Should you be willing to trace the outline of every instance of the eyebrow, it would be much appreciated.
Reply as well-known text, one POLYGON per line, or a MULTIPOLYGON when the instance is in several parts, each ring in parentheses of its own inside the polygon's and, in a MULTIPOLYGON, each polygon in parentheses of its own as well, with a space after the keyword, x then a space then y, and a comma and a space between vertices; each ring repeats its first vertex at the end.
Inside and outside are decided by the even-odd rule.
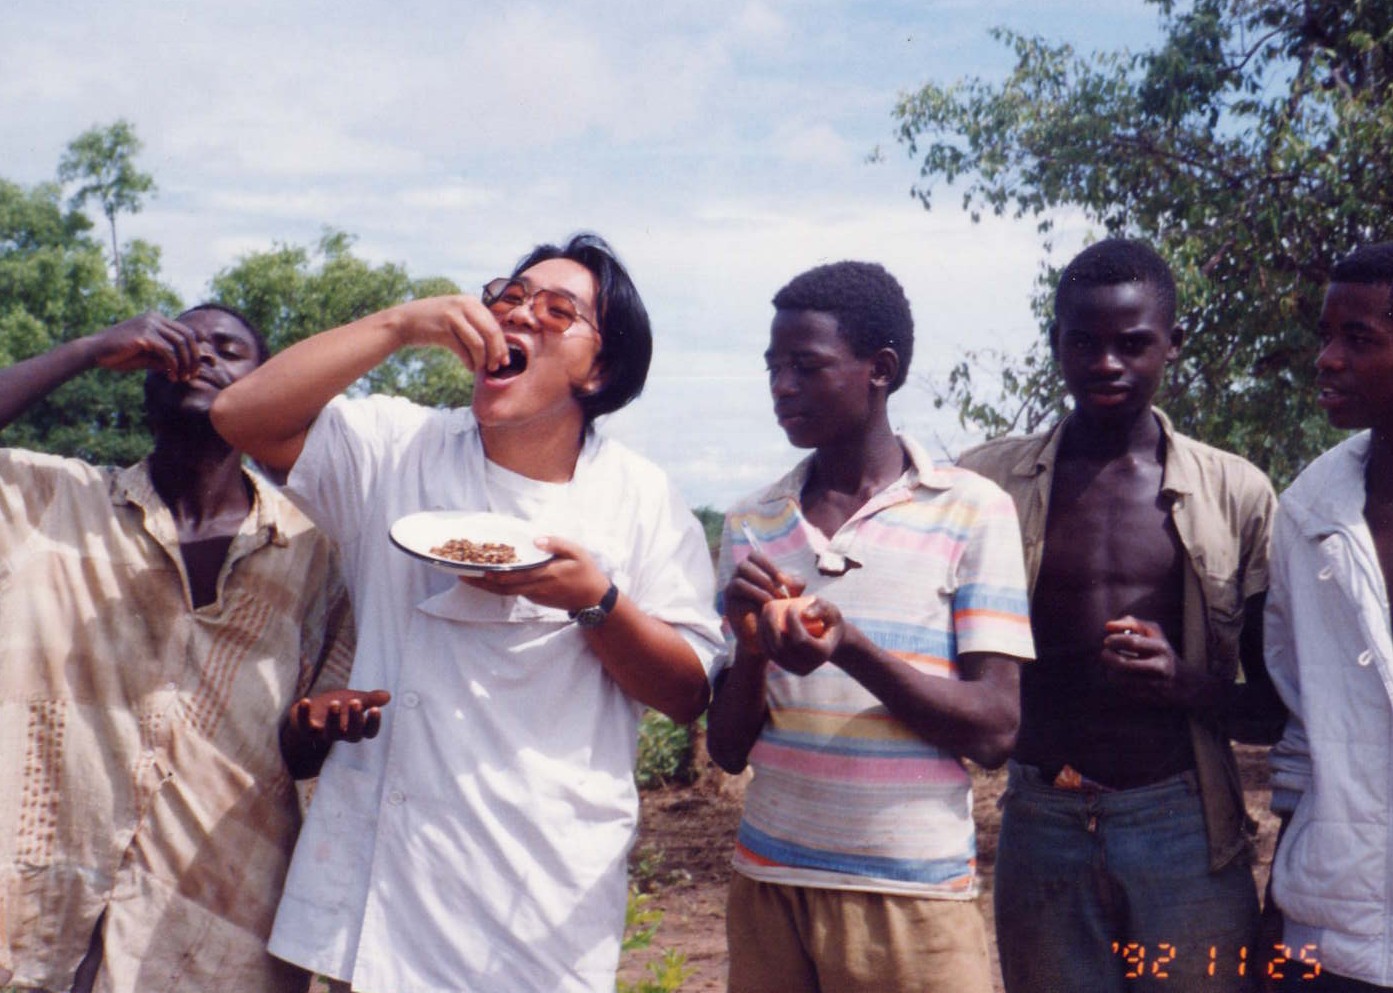
POLYGON ((560 295, 568 299, 580 310, 586 309, 579 298, 572 292, 563 288, 547 286, 539 286, 525 277, 519 275, 510 278, 510 282, 518 283, 530 290, 542 290, 560 295))

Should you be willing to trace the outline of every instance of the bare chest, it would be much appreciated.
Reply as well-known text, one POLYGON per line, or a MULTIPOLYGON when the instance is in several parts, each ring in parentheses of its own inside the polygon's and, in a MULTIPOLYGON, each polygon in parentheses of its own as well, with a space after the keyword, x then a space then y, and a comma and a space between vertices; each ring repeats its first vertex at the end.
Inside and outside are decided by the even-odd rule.
POLYGON ((1184 551, 1170 514, 1170 498, 1161 492, 1161 466, 1151 463, 1124 462, 1096 466, 1085 463, 1060 464, 1052 490, 1040 572, 1036 585, 1035 609, 1077 630, 1081 627, 1091 632, 1107 620, 1129 613, 1155 620, 1168 629, 1177 625, 1182 597, 1184 551))

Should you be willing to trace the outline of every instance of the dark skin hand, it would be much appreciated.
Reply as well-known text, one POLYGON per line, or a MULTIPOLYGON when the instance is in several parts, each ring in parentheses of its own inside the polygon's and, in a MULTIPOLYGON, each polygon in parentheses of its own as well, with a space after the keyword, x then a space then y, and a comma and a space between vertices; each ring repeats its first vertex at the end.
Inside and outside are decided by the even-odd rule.
POLYGON ((967 653, 958 659, 962 680, 949 680, 923 674, 873 644, 856 626, 847 622, 835 604, 819 596, 801 610, 786 595, 803 590, 801 579, 781 572, 762 553, 753 553, 741 563, 726 590, 726 617, 736 632, 746 629, 757 610, 757 643, 739 641, 734 664, 724 676, 709 714, 709 745, 715 761, 730 772, 742 769, 767 716, 763 693, 764 668, 769 662, 801 677, 829 662, 839 666, 881 700, 888 710, 928 742, 988 766, 1000 765, 1011 751, 1017 725, 1018 663, 1013 659, 982 653, 967 653))
POLYGON ((194 331, 185 325, 153 312, 139 315, 83 338, 70 341, 47 352, 0 370, 0 427, 4 427, 62 383, 93 367, 123 372, 152 370, 162 373, 171 381, 188 381, 198 374, 200 366, 200 345, 194 331))
POLYGON ((1192 674, 1180 667, 1178 655, 1159 624, 1128 615, 1104 623, 1102 645, 1099 658, 1103 665, 1105 678, 1121 691, 1140 700, 1166 706, 1196 706, 1207 688, 1202 680, 1189 678, 1192 674))
POLYGON ((282 725, 281 744, 283 756, 293 776, 299 780, 317 775, 333 743, 337 741, 355 742, 376 737, 381 727, 381 708, 390 703, 391 693, 385 690, 364 691, 351 689, 338 689, 300 699, 292 705, 282 725))

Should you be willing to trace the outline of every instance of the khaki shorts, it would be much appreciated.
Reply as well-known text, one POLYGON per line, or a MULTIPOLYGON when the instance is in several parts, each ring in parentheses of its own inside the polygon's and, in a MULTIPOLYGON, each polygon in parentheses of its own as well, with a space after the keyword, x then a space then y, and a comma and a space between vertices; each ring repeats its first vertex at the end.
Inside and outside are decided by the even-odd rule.
POLYGON ((992 993, 992 983, 985 924, 974 902, 761 883, 736 872, 730 888, 727 911, 727 934, 730 957, 729 993, 955 993, 992 993))

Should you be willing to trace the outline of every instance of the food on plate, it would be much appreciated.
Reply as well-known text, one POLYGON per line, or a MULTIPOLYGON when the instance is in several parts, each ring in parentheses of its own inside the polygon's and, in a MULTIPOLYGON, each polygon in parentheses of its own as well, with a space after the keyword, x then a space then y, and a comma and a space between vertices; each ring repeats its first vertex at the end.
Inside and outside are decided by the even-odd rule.
POLYGON ((454 538, 430 549, 432 555, 464 563, 492 565, 505 565, 517 563, 519 559, 515 547, 509 544, 494 542, 476 542, 463 538, 454 538))

